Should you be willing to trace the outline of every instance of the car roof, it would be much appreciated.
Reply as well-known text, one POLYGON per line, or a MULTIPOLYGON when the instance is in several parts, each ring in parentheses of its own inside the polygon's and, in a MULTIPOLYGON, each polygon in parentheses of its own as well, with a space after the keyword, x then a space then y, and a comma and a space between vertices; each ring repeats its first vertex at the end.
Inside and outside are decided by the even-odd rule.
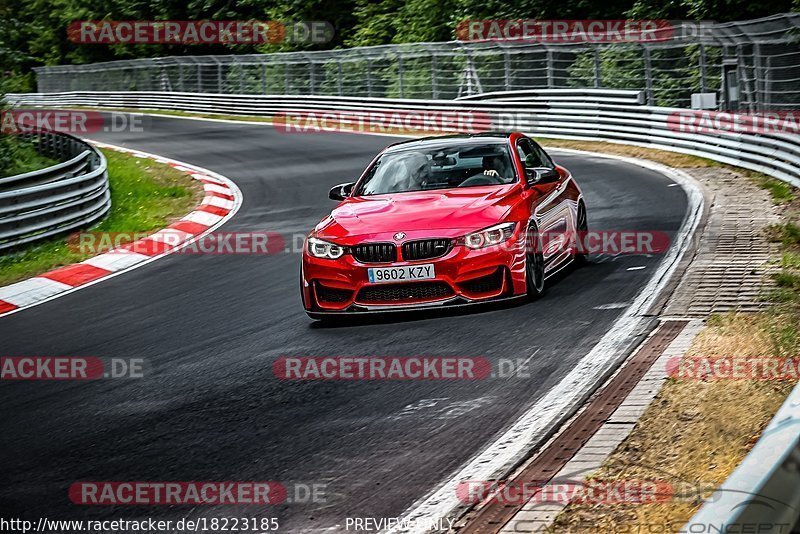
POLYGON ((512 134, 504 132, 487 132, 478 134, 459 134, 440 136, 433 136, 417 139, 408 140, 395 143, 386 148, 386 152, 392 152, 398 150, 404 150, 425 147, 432 145, 443 146, 462 144, 481 143, 491 142, 502 143, 506 142, 512 134))

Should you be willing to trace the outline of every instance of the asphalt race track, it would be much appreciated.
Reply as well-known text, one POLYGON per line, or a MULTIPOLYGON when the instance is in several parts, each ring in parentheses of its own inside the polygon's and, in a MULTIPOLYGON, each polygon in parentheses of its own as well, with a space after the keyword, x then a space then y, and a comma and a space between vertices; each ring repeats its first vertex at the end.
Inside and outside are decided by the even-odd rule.
MULTIPOLYGON (((94 356, 104 358, 144 358, 145 378, 80 382, 2 382, 3 411, 0 444, 2 452, 0 506, 5 516, 52 519, 227 516, 279 517, 282 532, 340 531, 347 517, 396 517, 447 477, 561 379, 592 348, 652 274, 661 256, 603 256, 551 284, 545 297, 534 303, 453 313, 391 319, 330 328, 312 324, 302 310, 299 293, 299 253, 285 253, 268 256, 172 255, 107 281, 0 320, 0 345, 4 356, 94 356), (280 481, 285 484, 327 484, 325 504, 289 503, 274 507, 146 507, 75 506, 67 499, 67 488, 75 481, 280 481), (280 381, 273 376, 272 362, 280 356, 482 356, 488 358, 527 358, 533 354, 531 377, 472 381, 280 381)), ((245 196, 241 210, 221 231, 274 231, 289 236, 307 231, 335 205, 326 195, 333 184, 354 180, 378 150, 397 139, 377 136, 340 134, 291 135, 275 132, 271 127, 152 117, 145 133, 95 134, 94 139, 159 154, 209 168, 234 180, 245 196)), ((583 186, 591 229, 677 231, 688 207, 684 191, 660 174, 615 160, 553 153, 558 162, 568 167, 583 186)))

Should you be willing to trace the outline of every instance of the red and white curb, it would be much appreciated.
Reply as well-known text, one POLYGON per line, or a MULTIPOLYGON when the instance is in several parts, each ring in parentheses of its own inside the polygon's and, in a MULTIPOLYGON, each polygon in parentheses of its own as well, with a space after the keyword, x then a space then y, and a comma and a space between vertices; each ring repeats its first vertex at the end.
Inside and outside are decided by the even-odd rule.
POLYGON ((34 306, 126 272, 177 251, 218 228, 230 219, 240 209, 242 198, 241 191, 230 179, 204 168, 156 155, 98 142, 91 142, 98 147, 131 154, 136 157, 151 159, 187 173, 204 184, 205 196, 196 209, 167 227, 144 238, 78 263, 59 268, 7 286, 0 287, 0 317, 34 306))

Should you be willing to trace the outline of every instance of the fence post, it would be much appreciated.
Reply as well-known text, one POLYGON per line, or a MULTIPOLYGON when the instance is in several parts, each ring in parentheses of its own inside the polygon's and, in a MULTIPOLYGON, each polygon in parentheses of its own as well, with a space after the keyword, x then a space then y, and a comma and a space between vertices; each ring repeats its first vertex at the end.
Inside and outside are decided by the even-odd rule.
POLYGON ((399 97, 404 99, 404 69, 403 58, 402 54, 397 53, 398 68, 399 88, 399 97))
POLYGON ((367 59, 367 77, 368 93, 368 97, 372 97, 373 93, 372 67, 372 63, 371 59, 367 59))
POLYGON ((507 91, 511 90, 511 71, 510 58, 510 54, 507 49, 504 52, 504 62, 505 86, 505 90, 507 91))
POLYGON ((650 52, 649 47, 643 46, 644 59, 645 65, 645 73, 646 95, 646 101, 648 105, 654 105, 653 91, 652 76, 652 69, 650 52))
POLYGON ((601 64, 599 47, 595 44, 594 51, 594 88, 601 88, 601 64))
POLYGON ((437 79, 438 63, 438 57, 436 53, 432 51, 431 60, 432 71, 431 74, 431 90, 433 99, 438 99, 439 95, 437 79))
POLYGON ((338 96, 343 96, 343 77, 342 64, 341 60, 337 60, 337 84, 338 96))
POLYGON ((756 110, 762 110, 766 109, 764 105, 765 78, 763 75, 764 70, 761 58, 761 48, 760 44, 756 43, 753 46, 754 68, 754 85, 755 91, 754 98, 756 106, 756 110))
POLYGON ((699 46, 699 60, 700 82, 700 93, 707 93, 707 80, 706 63, 706 59, 705 46, 701 43, 699 46))
POLYGON ((311 95, 315 94, 315 86, 316 82, 315 71, 315 64, 313 61, 309 61, 309 94, 311 95))

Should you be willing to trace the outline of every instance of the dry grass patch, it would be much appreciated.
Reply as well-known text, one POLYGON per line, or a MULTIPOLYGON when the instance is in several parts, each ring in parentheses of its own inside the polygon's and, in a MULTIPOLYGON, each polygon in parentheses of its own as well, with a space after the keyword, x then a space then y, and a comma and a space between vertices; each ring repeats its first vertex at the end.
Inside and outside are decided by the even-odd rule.
POLYGON ((717 167, 723 165, 710 159, 650 148, 604 142, 582 141, 542 138, 536 137, 537 141, 547 148, 561 148, 588 151, 630 157, 646 159, 674 167, 694 168, 701 167, 717 167))
MULTIPOLYGON (((722 483, 746 455, 788 394, 794 384, 780 382, 719 380, 715 381, 671 379, 667 382, 629 436, 591 478, 606 481, 644 480, 667 483, 675 492, 663 502, 647 504, 570 504, 553 525, 553 532, 633 532, 632 527, 658 529, 637 531, 671 532, 683 525, 718 485, 722 483)), ((765 313, 756 315, 734 314, 712 317, 707 327, 697 336, 686 357, 726 357, 738 359, 795 355, 799 345, 797 337, 798 321, 794 314, 765 313)))

